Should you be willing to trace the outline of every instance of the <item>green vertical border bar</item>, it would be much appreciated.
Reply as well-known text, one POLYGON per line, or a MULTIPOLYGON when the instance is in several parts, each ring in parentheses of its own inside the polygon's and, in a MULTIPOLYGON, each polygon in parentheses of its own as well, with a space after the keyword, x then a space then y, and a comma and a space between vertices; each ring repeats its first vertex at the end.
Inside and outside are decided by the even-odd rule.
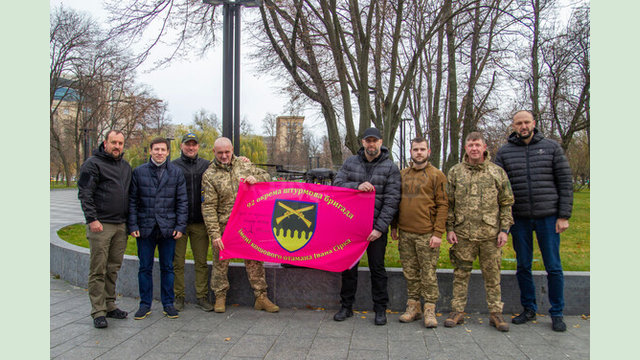
POLYGON ((3 139, 0 146, 2 153, 2 172, 0 183, 2 191, 2 203, 0 216, 2 227, 2 259, 0 263, 2 294, 0 298, 3 334, 0 338, 0 345, 3 355, 8 358, 46 358, 49 353, 49 230, 49 194, 48 81, 48 42, 49 2, 39 1, 13 1, 3 3, 0 18, 0 31, 2 42, 0 99, 2 106, 1 123, 3 139))
POLYGON ((640 56, 639 45, 640 3, 633 1, 597 1, 592 2, 592 58, 592 82, 591 86, 592 104, 591 198, 591 249, 592 253, 591 276, 591 357, 597 359, 610 357, 615 354, 631 354, 637 343, 636 330, 639 323, 635 317, 640 296, 638 289, 640 238, 635 227, 640 221, 638 206, 639 201, 637 160, 640 117, 637 109, 640 102, 640 56))

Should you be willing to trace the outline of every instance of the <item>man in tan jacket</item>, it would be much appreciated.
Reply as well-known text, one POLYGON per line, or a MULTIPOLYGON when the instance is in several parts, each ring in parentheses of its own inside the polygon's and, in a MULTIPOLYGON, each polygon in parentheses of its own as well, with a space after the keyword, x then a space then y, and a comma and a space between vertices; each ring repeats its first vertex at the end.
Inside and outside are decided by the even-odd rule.
POLYGON ((399 211, 396 221, 392 224, 391 235, 394 240, 399 240, 398 249, 403 269, 403 273, 407 282, 408 300, 406 310, 398 319, 402 322, 410 322, 420 318, 423 313, 420 297, 424 298, 424 325, 428 328, 433 328, 438 326, 435 314, 435 306, 439 296, 439 291, 436 272, 443 232, 444 234, 448 208, 448 201, 445 187, 447 180, 444 174, 428 162, 430 151, 427 141, 420 136, 411 140, 411 167, 401 170, 402 184, 402 195, 399 207, 399 211))

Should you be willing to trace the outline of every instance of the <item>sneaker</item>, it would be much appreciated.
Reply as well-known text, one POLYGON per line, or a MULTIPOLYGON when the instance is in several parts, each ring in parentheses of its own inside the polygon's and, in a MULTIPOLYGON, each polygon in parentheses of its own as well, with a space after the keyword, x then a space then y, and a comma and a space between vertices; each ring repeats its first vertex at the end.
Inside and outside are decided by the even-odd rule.
POLYGON ((566 325, 564 321, 563 320, 563 316, 553 316, 551 317, 552 321, 552 327, 553 331, 562 332, 566 331, 566 325))
POLYGON ((134 319, 136 320, 140 320, 146 318, 151 312, 150 308, 145 306, 141 306, 136 312, 134 315, 134 319))
POLYGON ((384 310, 380 311, 376 311, 375 314, 375 319, 374 321, 375 325, 385 325, 387 322, 386 315, 386 311, 384 310))
POLYGON ((172 319, 178 318, 179 316, 178 312, 177 311, 173 305, 168 305, 170 306, 165 306, 163 309, 163 314, 169 318, 172 319))
POLYGON ((107 321, 105 317, 106 316, 100 316, 93 319, 94 327, 97 328, 106 328, 108 325, 107 321))
POLYGON ((184 297, 176 297, 174 302, 174 306, 177 311, 179 311, 179 312, 184 310, 184 304, 185 300, 184 297))
POLYGON ((111 318, 119 319, 123 319, 127 318, 128 314, 127 312, 122 310, 118 308, 114 309, 116 310, 109 311, 106 313, 106 317, 111 318))
POLYGON ((447 319, 445 320, 444 325, 446 327, 453 327, 459 324, 464 323, 464 312, 458 312, 452 311, 449 315, 447 319))
POLYGON ((352 309, 343 306, 334 316, 333 319, 336 321, 343 321, 347 319, 345 318, 352 317, 353 313, 352 309))
POLYGON ((529 308, 525 308, 522 313, 512 319, 512 323, 517 324, 523 324, 529 321, 532 321, 536 319, 536 314, 534 310, 529 308))
MULTIPOLYGON (((203 297, 197 300, 197 306, 201 308, 204 311, 209 312, 214 310, 214 306, 207 298, 203 297)), ((176 308, 177 310, 177 305, 176 308)))

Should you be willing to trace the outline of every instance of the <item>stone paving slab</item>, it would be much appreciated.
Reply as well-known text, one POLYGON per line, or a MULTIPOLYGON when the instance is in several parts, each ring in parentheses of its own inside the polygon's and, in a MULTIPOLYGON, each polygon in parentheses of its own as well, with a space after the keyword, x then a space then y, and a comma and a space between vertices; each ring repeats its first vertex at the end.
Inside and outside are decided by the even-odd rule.
MULTIPOLYGON (((367 311, 357 311, 353 317, 343 322, 332 321, 334 310, 314 309, 283 309, 275 314, 255 311, 251 307, 229 305, 225 314, 206 313, 189 303, 178 319, 169 319, 163 316, 161 304, 154 301, 151 315, 143 320, 133 320, 132 315, 125 320, 109 319, 108 329, 94 329, 90 315, 90 307, 86 289, 74 286, 62 280, 50 277, 50 358, 61 359, 281 359, 434 359, 589 359, 590 319, 577 316, 565 316, 568 328, 566 333, 556 333, 551 330, 549 316, 539 316, 536 322, 517 326, 512 324, 509 333, 500 333, 490 326, 487 314, 468 314, 463 325, 447 329, 443 325, 446 314, 438 315, 439 327, 435 329, 425 329, 420 321, 404 324, 398 322, 399 313, 389 313, 387 326, 374 326, 373 321, 374 313, 367 311)), ((137 310, 139 299, 119 296, 118 306, 131 314, 137 310)))

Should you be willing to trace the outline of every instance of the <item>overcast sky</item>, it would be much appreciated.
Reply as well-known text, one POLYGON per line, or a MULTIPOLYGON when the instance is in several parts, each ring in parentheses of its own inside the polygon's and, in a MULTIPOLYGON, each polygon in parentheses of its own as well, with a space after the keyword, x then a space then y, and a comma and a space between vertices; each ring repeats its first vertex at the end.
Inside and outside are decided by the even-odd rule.
MULTIPOLYGON (((221 40, 214 50, 210 52, 203 58, 196 56, 189 60, 175 61, 170 66, 163 69, 150 71, 150 61, 142 67, 143 71, 138 71, 138 82, 147 84, 156 96, 168 103, 168 111, 173 123, 191 124, 194 113, 203 108, 208 111, 216 114, 221 121, 222 115, 222 50, 221 40)), ((278 93, 279 82, 271 76, 265 75, 258 78, 257 73, 243 56, 241 67, 241 97, 240 101, 241 113, 241 118, 246 118, 251 124, 254 133, 262 134, 262 120, 268 112, 278 115, 291 115, 286 113, 288 98, 278 93)), ((50 0, 50 6, 55 7, 62 3, 66 7, 86 12, 99 21, 105 22, 107 17, 106 12, 102 9, 102 0, 50 0)), ((317 117, 307 114, 307 124, 317 117)), ((255 9, 243 9, 243 15, 248 11, 258 11, 255 9)), ((240 50, 246 50, 245 40, 240 50)), ((243 41, 248 35, 248 30, 243 35, 243 41)), ((324 128, 316 126, 319 131, 324 128)), ((221 32, 218 39, 222 39, 221 32)))

